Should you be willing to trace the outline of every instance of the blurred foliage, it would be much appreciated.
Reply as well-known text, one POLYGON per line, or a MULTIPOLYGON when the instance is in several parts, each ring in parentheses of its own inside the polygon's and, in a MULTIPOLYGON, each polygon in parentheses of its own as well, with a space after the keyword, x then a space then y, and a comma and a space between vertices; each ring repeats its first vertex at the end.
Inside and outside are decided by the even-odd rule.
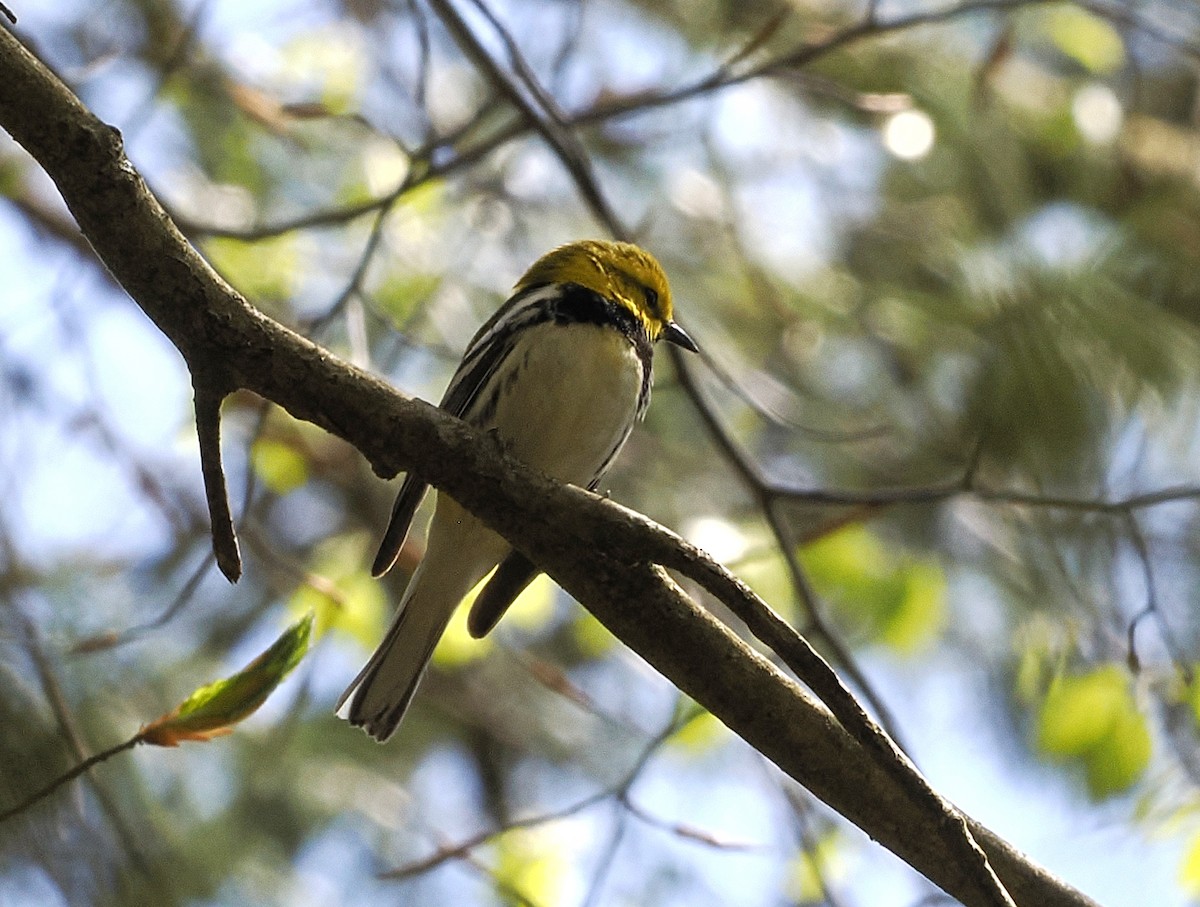
POLYGON ((936 563, 916 561, 905 562, 860 524, 840 530, 809 546, 803 553, 803 562, 813 583, 824 592, 832 606, 843 619, 852 640, 856 642, 877 641, 906 654, 932 645, 945 622, 945 577, 936 563))
POLYGON ((1130 688, 1130 680, 1122 665, 1101 665, 1081 675, 1059 677, 1054 681, 1041 703, 1037 725, 1037 746, 1051 758, 1079 761, 1085 769, 1089 792, 1096 797, 1104 797, 1127 790, 1142 776, 1148 765, 1151 753, 1151 738, 1145 717, 1140 711, 1130 688))
MULTIPOLYGON (((679 315, 712 361, 694 369, 700 404, 762 475, 747 485, 671 365, 660 360, 653 404, 603 490, 711 549, 882 702, 935 785, 968 792, 985 823, 1020 803, 1022 845, 1111 906, 1200 898, 1200 620, 1193 605, 1200 582, 1200 232, 1199 13, 1176 2, 1020 4, 980 13, 912 0, 879 3, 873 28, 860 0, 504 2, 486 4, 574 127, 613 209, 670 273, 679 315)), ((487 641, 471 641, 457 617, 399 736, 380 748, 331 716, 333 702, 378 640, 422 546, 415 531, 392 575, 376 582, 366 570, 393 494, 345 444, 239 393, 224 405, 225 450, 247 570, 236 589, 212 569, 186 375, 176 355, 93 265, 58 197, 17 147, 0 143, 0 459, 0 809, 122 736, 130 724, 266 648, 284 623, 312 610, 314 649, 284 690, 225 740, 111 763, 0 829, 0 904, 468 903, 607 904, 918 903, 925 889, 763 764, 542 578, 487 641)), ((100 116, 120 128, 132 159, 214 266, 269 314, 413 393, 437 400, 463 346, 535 256, 566 239, 605 233, 547 144, 480 74, 423 2, 286 0, 242 5, 169 0, 79 1, 20 11, 22 32, 100 116)), ((474 4, 459 4, 486 47, 511 69, 502 38, 474 4)))

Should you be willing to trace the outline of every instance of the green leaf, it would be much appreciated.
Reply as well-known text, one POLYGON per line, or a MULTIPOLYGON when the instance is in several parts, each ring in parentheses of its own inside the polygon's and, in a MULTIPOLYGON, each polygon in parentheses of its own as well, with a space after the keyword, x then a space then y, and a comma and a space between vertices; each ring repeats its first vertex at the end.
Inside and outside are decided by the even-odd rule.
POLYGON ((540 574, 530 584, 514 601, 505 617, 506 624, 528 630, 536 630, 545 626, 555 614, 556 584, 546 574, 540 574))
POLYGON ((408 270, 401 274, 393 274, 382 280, 372 293, 372 297, 379 309, 390 318, 396 326, 405 326, 413 314, 425 305, 441 285, 441 279, 438 275, 419 273, 408 270))
POLYGON ((375 541, 365 533, 348 533, 327 538, 319 544, 311 560, 311 565, 304 581, 295 588, 288 602, 288 610, 299 618, 310 611, 315 613, 315 633, 319 636, 331 630, 349 636, 366 648, 373 649, 383 634, 390 611, 383 585, 366 571, 368 547, 375 541))
POLYGON ((308 478, 308 461, 302 453, 292 446, 281 441, 261 437, 252 447, 251 458, 254 469, 271 491, 282 495, 304 485, 308 478))
POLYGON ((1200 897, 1200 831, 1192 836, 1191 840, 1187 847, 1179 872, 1179 878, 1181 885, 1192 898, 1200 897))
POLYGON ((294 296, 304 258, 299 240, 290 233, 281 236, 249 242, 231 238, 216 237, 205 242, 203 250, 216 269, 243 293, 259 304, 286 301, 294 296))
POLYGON ((853 625, 869 639, 885 643, 901 653, 912 654, 934 639, 945 623, 945 574, 935 561, 917 559, 893 549, 862 525, 851 525, 816 542, 802 551, 801 558, 819 592, 828 597, 844 621, 853 625))
POLYGON ((794 598, 793 590, 786 562, 777 550, 767 550, 747 557, 738 564, 737 571, 740 578, 759 596, 786 617, 794 598))
POLYGON ((186 740, 203 741, 232 732, 232 726, 257 710, 307 652, 314 616, 310 614, 291 626, 265 651, 241 671, 229 677, 199 688, 174 710, 141 729, 138 736, 142 742, 163 746, 175 746, 186 740))
POLYGON ((1112 72, 1123 66, 1125 59, 1125 49, 1120 33, 1107 21, 1075 6, 1061 6, 1047 12, 1045 19, 1046 30, 1052 42, 1064 53, 1093 73, 1100 74, 1112 72))
POLYGON ((841 836, 836 829, 830 829, 820 835, 812 845, 799 852, 791 863, 789 875, 786 881, 786 890, 789 897, 800 904, 827 904, 827 887, 830 882, 844 879, 846 875, 845 855, 841 836))
POLYGON ((583 656, 594 659, 601 659, 616 647, 616 638, 591 613, 579 607, 579 616, 572 624, 571 635, 574 642, 583 656))
POLYGON ((902 653, 913 654, 935 639, 944 625, 946 616, 946 582, 944 573, 938 565, 928 562, 916 562, 903 571, 904 591, 898 605, 889 616, 883 628, 882 637, 883 641, 902 653))
POLYGON ((709 751, 728 738, 725 726, 707 710, 700 710, 683 724, 669 739, 671 745, 691 754, 699 754, 709 751))
POLYGON ((512 830, 500 837, 495 847, 496 857, 494 872, 497 879, 513 892, 519 894, 521 903, 551 904, 562 903, 569 879, 567 841, 560 828, 553 825, 512 830))
POLYGON ((366 59, 357 32, 333 27, 329 27, 315 32, 305 33, 293 39, 283 50, 283 76, 304 87, 311 97, 313 93, 330 112, 350 112, 356 106, 367 77, 366 59))
POLYGON ((1084 755, 1096 748, 1111 731, 1128 695, 1126 678, 1120 667, 1110 664, 1079 676, 1059 678, 1048 692, 1041 706, 1038 723, 1038 747, 1047 755, 1064 758, 1084 755))
POLYGON ((438 642, 432 657, 434 664, 444 668, 457 668, 484 659, 495 647, 497 638, 494 633, 477 640, 470 634, 467 624, 468 615, 475 598, 482 590, 488 578, 486 577, 477 584, 454 612, 441 638, 438 642))
POLYGON ((858 632, 872 640, 880 638, 889 615, 898 608, 904 594, 904 580, 895 570, 895 562, 880 539, 861 525, 851 525, 823 538, 804 549, 801 555, 802 561, 818 591, 829 599, 843 621, 855 625, 858 632))
POLYGON ((0 159, 0 196, 14 198, 19 195, 24 184, 24 160, 15 156, 0 159))
POLYGON ((1189 701, 1192 709, 1192 713, 1195 721, 1200 725, 1200 664, 1193 664, 1191 668, 1192 674, 1192 680, 1188 687, 1189 701))
POLYGON ((1152 740, 1145 718, 1138 709, 1127 674, 1118 664, 1107 664, 1078 676, 1058 678, 1047 694, 1039 713, 1037 745, 1042 752, 1060 761, 1075 761, 1084 767, 1089 793, 1098 799, 1128 790, 1144 773, 1152 753, 1152 740))
POLYGON ((1132 786, 1144 773, 1149 763, 1152 749, 1152 740, 1145 720, 1141 713, 1131 707, 1119 712, 1109 734, 1104 737, 1088 756, 1086 764, 1088 789, 1091 795, 1097 799, 1123 792, 1132 786))

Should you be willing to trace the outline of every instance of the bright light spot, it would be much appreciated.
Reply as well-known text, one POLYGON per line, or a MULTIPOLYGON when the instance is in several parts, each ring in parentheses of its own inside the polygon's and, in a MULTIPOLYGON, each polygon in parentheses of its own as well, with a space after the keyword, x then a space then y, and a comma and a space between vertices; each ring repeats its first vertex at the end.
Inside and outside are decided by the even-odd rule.
POLYGON ((684 533, 685 537, 698 547, 706 551, 718 562, 725 563, 735 561, 744 555, 749 548, 749 540, 735 525, 716 517, 701 517, 687 523, 684 533))
POLYGON ((172 173, 168 182, 172 187, 174 194, 171 199, 174 206, 185 213, 202 217, 205 223, 216 227, 235 230, 248 228, 253 224, 258 208, 252 193, 243 186, 213 182, 198 168, 188 165, 172 173))
POLYGON ((1072 104, 1072 112, 1075 123, 1080 133, 1087 142, 1097 145, 1109 144, 1118 135, 1123 122, 1123 110, 1119 100, 1115 94, 1108 86, 1098 83, 1092 83, 1077 91, 1072 104))
POLYGON ((409 168, 409 160, 396 144, 390 141, 380 139, 367 142, 362 153, 362 162, 368 188, 371 194, 377 196, 393 191, 407 175, 409 168))
POLYGON ((689 168, 675 173, 670 182, 668 190, 671 201, 681 211, 689 216, 708 219, 717 219, 723 216, 725 212, 724 198, 720 187, 710 176, 697 170, 689 168))
POLYGON ((892 154, 903 160, 916 160, 925 156, 932 148, 935 138, 935 131, 932 119, 924 111, 914 110, 906 110, 888 117, 883 128, 883 140, 885 145, 892 154))
POLYGON ((229 41, 226 51, 226 57, 231 66, 250 84, 265 83, 276 77, 285 62, 279 48, 271 45, 262 35, 248 31, 237 31, 229 41))
POLYGON ((475 115, 479 92, 471 70, 465 66, 431 65, 428 71, 427 111, 432 125, 438 131, 449 132, 462 127, 475 115))

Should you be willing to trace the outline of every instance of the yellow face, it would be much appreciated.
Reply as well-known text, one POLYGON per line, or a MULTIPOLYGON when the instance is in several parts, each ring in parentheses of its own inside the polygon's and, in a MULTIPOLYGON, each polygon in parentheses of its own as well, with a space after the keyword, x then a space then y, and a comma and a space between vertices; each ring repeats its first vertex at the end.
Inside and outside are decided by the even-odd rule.
POLYGON ((651 342, 657 341, 666 332, 666 339, 673 339, 673 307, 667 278, 660 265, 649 253, 630 243, 593 240, 585 240, 567 244, 548 253, 533 264, 517 284, 518 291, 537 285, 556 283, 573 283, 593 291, 626 307, 644 323, 651 342))

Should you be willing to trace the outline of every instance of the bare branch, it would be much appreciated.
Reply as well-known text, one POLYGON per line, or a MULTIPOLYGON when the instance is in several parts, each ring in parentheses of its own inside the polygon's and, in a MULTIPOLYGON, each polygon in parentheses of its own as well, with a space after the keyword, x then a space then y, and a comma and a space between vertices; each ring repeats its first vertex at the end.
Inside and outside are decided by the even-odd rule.
POLYGON ((140 733, 106 750, 94 754, 76 765, 18 803, 0 812, 0 824, 24 812, 51 795, 69 782, 81 776, 97 765, 124 751, 131 749, 142 742, 140 733))
POLYGON ((625 239, 628 233, 601 192, 585 150, 567 126, 566 117, 540 85, 522 56, 515 42, 481 0, 475 0, 475 5, 481 10, 505 43, 513 65, 531 98, 527 98, 520 88, 491 56, 449 0, 430 0, 430 3, 464 51, 480 69, 487 79, 517 108, 532 127, 540 133, 567 169, 594 214, 611 234, 625 239))

